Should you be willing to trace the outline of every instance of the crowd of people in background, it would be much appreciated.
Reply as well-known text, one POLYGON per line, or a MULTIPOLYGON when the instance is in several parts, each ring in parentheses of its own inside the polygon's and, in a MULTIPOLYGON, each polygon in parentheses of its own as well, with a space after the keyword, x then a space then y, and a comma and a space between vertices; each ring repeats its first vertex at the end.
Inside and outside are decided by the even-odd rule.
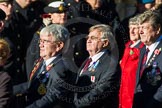
POLYGON ((93 108, 162 108, 162 61, 161 63, 162 49, 162 1, 152 0, 136 0, 136 12, 120 21, 119 11, 116 11, 116 2, 113 0, 0 0, 0 83, 0 107, 3 108, 93 108))

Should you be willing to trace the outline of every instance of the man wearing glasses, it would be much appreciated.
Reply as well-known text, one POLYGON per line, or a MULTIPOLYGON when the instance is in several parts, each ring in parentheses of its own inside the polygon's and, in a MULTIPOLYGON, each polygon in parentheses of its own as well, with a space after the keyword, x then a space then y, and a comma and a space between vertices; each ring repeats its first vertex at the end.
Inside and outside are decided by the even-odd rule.
POLYGON ((52 24, 57 24, 64 25, 67 21, 67 12, 66 14, 67 9, 64 2, 59 1, 55 1, 53 2, 52 2, 47 6, 44 8, 44 10, 46 14, 44 14, 42 15, 43 21, 42 25, 38 31, 36 31, 30 44, 27 51, 26 62, 26 70, 28 75, 27 75, 28 77, 32 69, 34 61, 39 58, 39 48, 38 43, 40 30, 44 27, 49 25, 52 24))
POLYGON ((79 89, 76 91, 75 96, 74 103, 77 108, 83 108, 81 107, 92 108, 117 108, 118 106, 118 91, 119 87, 120 71, 118 65, 118 49, 116 45, 116 42, 114 38, 114 35, 110 26, 102 24, 98 24, 98 25, 93 26, 89 29, 89 33, 87 37, 86 46, 86 48, 89 54, 89 56, 87 59, 80 68, 78 72, 76 83, 79 89))
POLYGON ((65 108, 65 104, 67 108, 68 106, 64 100, 60 99, 58 103, 58 101, 60 94, 63 94, 64 98, 66 98, 71 99, 66 95, 70 95, 70 94, 66 88, 63 88, 59 82, 62 81, 65 83, 70 84, 73 82, 73 77, 75 77, 71 71, 72 70, 74 71, 76 69, 72 69, 70 65, 70 62, 68 62, 64 59, 62 57, 62 51, 64 47, 65 43, 69 37, 69 33, 67 29, 60 25, 56 24, 51 24, 51 25, 44 27, 40 32, 40 38, 39 42, 40 52, 40 58, 36 61, 33 69, 29 77, 29 82, 25 84, 20 85, 19 87, 20 87, 19 91, 15 91, 15 93, 22 93, 26 94, 27 99, 27 103, 25 104, 29 105, 28 108, 37 108, 37 107, 41 108, 45 107, 48 108, 53 107, 56 105, 60 107, 58 108, 65 108), (25 88, 24 90, 22 89, 25 88))

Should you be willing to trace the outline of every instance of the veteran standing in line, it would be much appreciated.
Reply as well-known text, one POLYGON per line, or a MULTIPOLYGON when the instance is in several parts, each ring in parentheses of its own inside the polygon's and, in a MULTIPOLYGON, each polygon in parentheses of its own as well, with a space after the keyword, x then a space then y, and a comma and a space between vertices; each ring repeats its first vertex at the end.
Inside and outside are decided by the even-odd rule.
MULTIPOLYGON (((75 70, 70 64, 70 62, 66 61, 62 56, 63 50, 65 43, 69 37, 69 33, 67 29, 60 25, 56 24, 51 24, 51 25, 44 27, 40 32, 40 38, 39 42, 40 52, 40 57, 35 63, 35 65, 29 77, 30 79, 28 83, 23 84, 19 85, 14 93, 21 93, 25 95, 27 95, 27 102, 28 108, 38 108, 36 107, 43 108, 48 108, 52 107, 52 108, 57 105, 57 106, 65 108, 65 103, 61 98, 58 102, 59 97, 57 97, 58 95, 58 91, 61 95, 62 93, 66 99, 66 95, 70 95, 70 91, 58 84, 58 81, 63 81, 68 84, 74 83, 73 78, 75 77, 74 73, 71 72, 75 70)), ((68 106, 66 103, 66 107, 68 106)))
POLYGON ((161 52, 162 48, 162 22, 160 14, 156 11, 154 11, 150 10, 145 12, 139 16, 140 20, 139 21, 139 31, 141 40, 145 45, 146 46, 142 48, 140 52, 139 63, 136 76, 136 85, 135 89, 134 98, 133 108, 162 108, 162 60, 161 62, 162 54, 161 52))
POLYGON ((98 25, 93 26, 89 29, 89 33, 87 37, 86 46, 87 51, 89 52, 89 56, 85 62, 83 64, 79 70, 77 74, 78 74, 77 77, 76 84, 80 89, 79 88, 77 92, 76 90, 74 102, 76 108, 117 108, 118 106, 118 92, 119 88, 120 70, 118 63, 118 48, 116 45, 116 41, 115 41, 113 32, 111 27, 107 25, 102 24, 98 24, 98 25))
POLYGON ((57 24, 64 25, 67 21, 67 8, 64 2, 59 1, 56 1, 49 3, 48 6, 45 7, 44 10, 46 14, 44 14, 42 15, 43 19, 42 25, 40 26, 39 30, 36 31, 29 46, 27 50, 26 63, 27 75, 29 76, 30 73, 33 67, 34 61, 39 58, 39 44, 38 46, 39 35, 42 28, 49 25, 50 24, 57 24))

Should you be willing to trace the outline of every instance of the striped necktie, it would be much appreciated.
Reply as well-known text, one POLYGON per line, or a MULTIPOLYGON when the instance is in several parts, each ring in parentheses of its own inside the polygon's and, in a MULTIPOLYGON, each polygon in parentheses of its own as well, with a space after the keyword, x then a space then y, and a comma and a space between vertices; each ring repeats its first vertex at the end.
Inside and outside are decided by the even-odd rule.
POLYGON ((144 56, 142 60, 141 68, 140 73, 140 77, 141 77, 146 66, 147 56, 150 50, 147 48, 145 52, 144 56))

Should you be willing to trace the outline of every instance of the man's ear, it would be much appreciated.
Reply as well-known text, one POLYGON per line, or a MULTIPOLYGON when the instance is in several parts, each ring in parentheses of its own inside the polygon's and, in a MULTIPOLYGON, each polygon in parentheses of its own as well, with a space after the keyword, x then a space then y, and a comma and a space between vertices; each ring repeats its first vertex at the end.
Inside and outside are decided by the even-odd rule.
POLYGON ((5 21, 2 21, 1 19, 0 24, 0 32, 2 32, 5 26, 5 21))
POLYGON ((157 27, 156 34, 160 34, 161 30, 161 26, 159 24, 157 27))
POLYGON ((102 42, 104 42, 103 46, 104 48, 108 46, 109 44, 109 40, 105 40, 102 42))
POLYGON ((63 49, 64 45, 64 43, 62 42, 57 42, 57 46, 56 51, 58 52, 63 49))

